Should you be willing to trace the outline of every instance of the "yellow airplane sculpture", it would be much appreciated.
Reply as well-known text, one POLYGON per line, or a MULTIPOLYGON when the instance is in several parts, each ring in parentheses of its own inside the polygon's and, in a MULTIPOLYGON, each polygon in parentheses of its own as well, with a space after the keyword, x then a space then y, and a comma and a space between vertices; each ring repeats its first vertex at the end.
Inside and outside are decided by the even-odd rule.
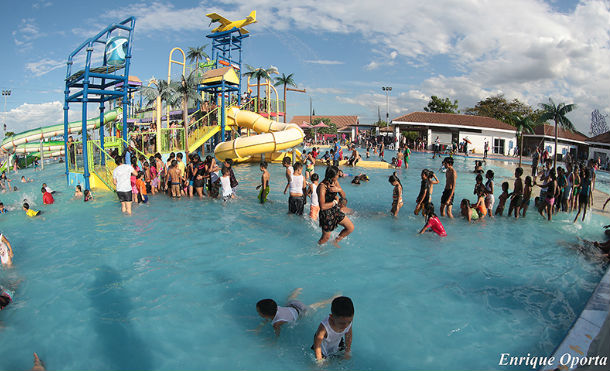
POLYGON ((246 31, 243 27, 256 22, 256 11, 252 11, 249 16, 244 19, 237 21, 231 21, 221 16, 216 13, 212 13, 205 15, 211 19, 211 23, 215 22, 219 22, 221 25, 216 28, 212 30, 212 33, 228 31, 234 28, 238 28, 241 34, 246 34, 250 32, 246 31))

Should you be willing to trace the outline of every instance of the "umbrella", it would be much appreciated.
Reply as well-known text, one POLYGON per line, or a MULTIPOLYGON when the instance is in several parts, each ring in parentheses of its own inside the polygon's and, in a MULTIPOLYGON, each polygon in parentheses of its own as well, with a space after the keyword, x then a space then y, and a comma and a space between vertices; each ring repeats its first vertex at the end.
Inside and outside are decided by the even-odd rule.
POLYGON ((327 125, 322 122, 321 122, 318 124, 313 126, 313 127, 318 128, 325 128, 329 126, 327 125))
POLYGON ((313 127, 308 124, 309 123, 304 122, 303 123, 298 125, 300 128, 310 128, 313 127))

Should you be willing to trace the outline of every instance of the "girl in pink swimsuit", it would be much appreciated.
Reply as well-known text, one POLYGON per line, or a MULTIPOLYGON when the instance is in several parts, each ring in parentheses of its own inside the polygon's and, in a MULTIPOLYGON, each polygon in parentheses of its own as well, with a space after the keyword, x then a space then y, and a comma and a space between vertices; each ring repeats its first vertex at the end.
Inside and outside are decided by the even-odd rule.
POLYGON ((420 234, 425 233, 428 229, 432 229, 432 231, 436 233, 442 237, 446 237, 447 235, 445 230, 442 224, 439 219, 434 212, 434 207, 433 203, 428 203, 426 207, 425 213, 426 217, 426 221, 425 225, 419 233, 420 234))

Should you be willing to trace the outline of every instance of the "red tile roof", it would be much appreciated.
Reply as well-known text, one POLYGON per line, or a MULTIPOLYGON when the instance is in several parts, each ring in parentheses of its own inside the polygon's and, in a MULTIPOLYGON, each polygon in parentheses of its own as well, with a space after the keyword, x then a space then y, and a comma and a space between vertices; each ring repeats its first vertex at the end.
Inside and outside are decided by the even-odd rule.
POLYGON ((394 122, 432 123, 440 124, 464 126, 476 127, 507 130, 516 131, 515 127, 490 117, 459 114, 457 114, 426 112, 414 112, 399 117, 392 120, 394 122))
MULTIPOLYGON (((572 132, 562 129, 564 128, 558 127, 558 138, 583 142, 589 140, 589 138, 583 134, 577 131, 572 132)), ((545 124, 543 125, 539 125, 534 128, 534 134, 539 136, 543 135, 545 136, 554 138, 555 132, 554 125, 545 124)), ((525 136, 529 136, 526 133, 525 136)))
MULTIPOLYGON (((340 129, 352 125, 358 125, 359 121, 358 116, 345 116, 341 115, 335 116, 329 116, 315 115, 311 117, 312 121, 318 118, 326 118, 330 119, 330 121, 336 125, 337 129, 340 129)), ((290 122, 301 125, 304 122, 309 123, 310 116, 293 116, 290 122)))
POLYGON ((606 132, 606 133, 601 134, 594 137, 589 138, 587 141, 589 142, 606 143, 610 144, 610 132, 606 132))

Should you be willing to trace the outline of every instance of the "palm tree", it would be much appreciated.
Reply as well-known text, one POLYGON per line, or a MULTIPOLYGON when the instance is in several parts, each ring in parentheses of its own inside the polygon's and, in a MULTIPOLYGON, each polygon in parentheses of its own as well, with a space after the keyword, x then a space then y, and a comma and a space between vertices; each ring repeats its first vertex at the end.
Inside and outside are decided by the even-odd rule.
POLYGON ((260 103, 260 80, 264 78, 265 79, 270 80, 271 78, 270 74, 277 73, 277 69, 275 67, 271 67, 267 69, 261 68, 263 67, 255 68, 246 64, 249 71, 244 73, 243 76, 257 79, 257 112, 259 111, 260 103))
POLYGON ((165 80, 151 80, 151 86, 143 87, 141 91, 145 99, 147 107, 153 104, 159 96, 165 102, 170 104, 175 93, 174 88, 165 80))
POLYGON ((286 123, 287 109, 286 99, 287 93, 287 89, 286 91, 287 86, 291 86, 296 88, 297 86, 294 80, 293 79, 293 73, 286 75, 282 72, 282 76, 276 78, 276 81, 274 85, 275 86, 283 85, 284 110, 284 123, 286 123))
POLYGON ((175 82, 171 84, 175 93, 172 99, 172 105, 182 104, 184 134, 185 152, 187 156, 188 154, 188 102, 201 102, 202 98, 198 93, 197 89, 199 82, 199 76, 198 78, 199 69, 195 68, 187 77, 183 76, 180 82, 175 82))
POLYGON ((526 133, 533 133, 533 128, 536 124, 534 120, 529 115, 525 116, 517 116, 512 119, 512 123, 516 128, 518 134, 520 138, 519 151, 519 167, 523 166, 522 165, 523 143, 523 135, 526 133))
POLYGON ((556 105, 550 97, 549 99, 549 103, 539 103, 543 111, 540 117, 540 122, 545 122, 549 120, 553 120, 555 124, 555 137, 554 160, 554 168, 556 172, 557 155, 558 127, 560 124, 564 130, 574 131, 574 127, 570 120, 566 116, 566 114, 577 108, 575 104, 570 104, 560 103, 556 105))
POLYGON ((187 53, 187 58, 191 64, 194 60, 195 62, 195 69, 199 68, 199 60, 203 60, 205 58, 209 58, 208 54, 203 50, 207 47, 207 44, 196 48, 190 47, 187 53))

